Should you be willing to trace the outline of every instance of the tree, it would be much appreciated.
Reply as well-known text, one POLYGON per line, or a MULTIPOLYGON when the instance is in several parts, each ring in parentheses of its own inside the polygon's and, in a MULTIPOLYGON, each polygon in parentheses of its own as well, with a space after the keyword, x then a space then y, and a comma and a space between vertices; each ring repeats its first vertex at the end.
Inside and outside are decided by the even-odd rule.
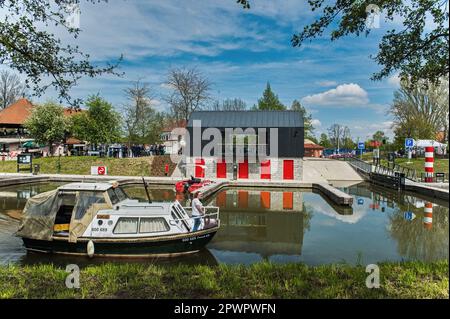
POLYGON ((279 101, 278 96, 272 91, 269 81, 266 86, 266 89, 264 90, 262 98, 258 99, 258 104, 256 108, 258 110, 284 110, 287 108, 279 101))
POLYGON ((322 133, 320 136, 320 138, 319 145, 323 146, 325 148, 331 148, 332 146, 332 145, 326 133, 322 133))
POLYGON ((0 63, 7 65, 11 68, 27 76, 26 85, 33 88, 35 94, 40 95, 50 87, 56 88, 60 99, 64 99, 73 105, 77 105, 81 102, 77 100, 72 101, 68 91, 75 85, 81 77, 86 76, 93 77, 104 74, 116 74, 115 68, 122 58, 121 56, 116 64, 99 67, 90 62, 89 55, 80 51, 77 46, 64 46, 50 29, 54 27, 64 30, 76 40, 81 30, 75 25, 71 24, 66 17, 78 13, 80 1, 94 3, 107 0, 15 0, 13 1, 0 1, 0 9, 4 18, 0 21, 0 63))
POLYGON ((377 131, 373 134, 372 139, 375 141, 382 142, 386 139, 385 137, 385 133, 382 131, 379 130, 377 131))
POLYGON ((217 100, 213 102, 213 104, 207 109, 214 111, 242 111, 247 109, 247 106, 245 102, 239 98, 235 98, 233 99, 226 99, 221 103, 217 100))
POLYGON ((303 114, 304 126, 305 134, 305 138, 311 139, 315 139, 314 135, 313 134, 314 128, 312 124, 312 115, 307 112, 305 108, 301 105, 299 101, 295 100, 294 100, 291 106, 291 110, 298 111, 302 113, 303 114))
POLYGON ((117 142, 120 138, 121 119, 119 114, 114 109, 112 105, 98 95, 89 96, 86 103, 87 110, 75 115, 71 119, 71 131, 76 138, 86 141, 94 145, 112 143, 117 142))
POLYGON ((30 116, 26 121, 24 125, 25 127, 35 139, 37 143, 49 145, 50 154, 53 155, 53 143, 59 142, 63 140, 68 126, 64 114, 64 108, 55 102, 48 102, 44 104, 36 106, 33 110, 30 116))
POLYGON ((448 119, 448 80, 444 80, 437 84, 424 81, 420 81, 415 85, 409 80, 405 79, 401 81, 401 88, 394 93, 394 99, 389 111, 394 119, 395 144, 399 147, 403 146, 405 138, 410 137, 417 139, 435 139, 438 131, 444 130, 448 119))
POLYGON ((125 119, 124 123, 127 134, 128 143, 148 143, 148 138, 155 126, 154 125, 156 112, 152 106, 152 101, 154 97, 148 84, 146 83, 141 83, 139 80, 135 82, 130 87, 125 89, 125 93, 129 102, 128 103, 125 108, 125 119))
MULTIPOLYGON (((383 68, 372 76, 375 81, 386 77, 394 72, 399 71, 401 77, 412 77, 413 82, 422 78, 435 82, 449 73, 449 26, 448 1, 425 0, 395 1, 369 0, 357 1, 339 0, 330 2, 323 0, 308 0, 311 9, 314 13, 321 10, 316 19, 312 24, 305 26, 301 32, 293 35, 291 42, 294 47, 299 47, 309 40, 323 36, 326 29, 336 28, 330 32, 332 41, 348 35, 368 35, 373 27, 369 22, 380 10, 387 21, 402 21, 403 28, 399 30, 392 28, 385 33, 379 45, 379 51, 373 59, 383 68)), ((236 1, 246 9, 250 8, 249 1, 245 0, 236 1)))
POLYGON ((346 126, 343 126, 339 124, 333 124, 328 130, 329 139, 332 146, 333 145, 337 150, 338 153, 340 148, 354 149, 354 143, 351 137, 350 129, 346 126))
POLYGON ((170 106, 173 117, 178 121, 183 119, 187 122, 192 112, 202 109, 210 99, 211 82, 200 72, 194 68, 179 68, 170 70, 165 84, 171 89, 171 93, 164 98, 170 106))
POLYGON ((25 85, 21 82, 19 77, 15 74, 5 70, 0 73, 0 109, 4 109, 6 107, 10 105, 25 95, 25 85))

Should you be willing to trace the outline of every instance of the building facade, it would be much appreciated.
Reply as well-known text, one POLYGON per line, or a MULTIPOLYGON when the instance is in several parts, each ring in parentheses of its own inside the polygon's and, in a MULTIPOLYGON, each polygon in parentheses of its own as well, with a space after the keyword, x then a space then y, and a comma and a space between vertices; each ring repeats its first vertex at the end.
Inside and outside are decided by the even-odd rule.
POLYGON ((303 175, 304 137, 304 130, 303 115, 296 111, 200 111, 192 113, 187 125, 186 147, 183 151, 186 176, 191 176, 202 178, 250 179, 263 180, 301 180, 303 175))

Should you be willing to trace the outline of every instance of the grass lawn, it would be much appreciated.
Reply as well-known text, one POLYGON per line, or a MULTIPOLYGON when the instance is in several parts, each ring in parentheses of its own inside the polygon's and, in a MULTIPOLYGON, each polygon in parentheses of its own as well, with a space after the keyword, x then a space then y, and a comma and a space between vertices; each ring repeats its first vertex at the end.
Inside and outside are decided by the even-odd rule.
POLYGON ((393 263, 380 263, 380 288, 368 289, 365 284, 367 274, 364 266, 330 265, 311 267, 301 264, 275 264, 264 262, 251 265, 185 266, 161 266, 137 264, 112 264, 94 265, 81 269, 79 289, 67 289, 65 283, 66 274, 65 269, 50 265, 16 266, 0 266, 0 298, 449 298, 449 269, 448 260, 430 263, 415 262, 393 263))
MULTIPOLYGON (((176 166, 170 161, 170 156, 159 156, 132 158, 105 158, 85 156, 60 157, 60 161, 61 165, 60 172, 62 174, 90 175, 90 166, 107 166, 108 170, 108 175, 137 176, 164 176, 164 167, 166 163, 170 165, 169 175, 176 166)), ((33 164, 40 164, 40 173, 47 174, 54 174, 58 173, 58 157, 46 157, 44 158, 33 159, 33 164)), ((16 161, 1 161, 0 166, 0 172, 8 172, 12 173, 17 172, 17 166, 16 161)))
MULTIPOLYGON (((424 162, 425 162, 424 158, 419 158, 411 159, 411 163, 407 165, 408 159, 406 158, 396 158, 395 162, 400 165, 411 169, 415 169, 419 173, 424 171, 424 162)), ((434 158, 434 172, 449 173, 449 159, 440 159, 434 158)), ((372 153, 371 152, 363 154, 363 160, 372 163, 372 153)), ((381 160, 381 165, 387 165, 387 160, 381 160)))
MULTIPOLYGON (((396 158, 396 163, 402 166, 414 169, 418 172, 424 172, 424 158, 412 159, 410 164, 407 164, 408 160, 407 158, 398 158, 397 160, 396 158)), ((434 162, 434 169, 435 173, 437 172, 444 173, 448 173, 449 171, 449 160, 447 159, 436 159, 435 157, 434 162)))

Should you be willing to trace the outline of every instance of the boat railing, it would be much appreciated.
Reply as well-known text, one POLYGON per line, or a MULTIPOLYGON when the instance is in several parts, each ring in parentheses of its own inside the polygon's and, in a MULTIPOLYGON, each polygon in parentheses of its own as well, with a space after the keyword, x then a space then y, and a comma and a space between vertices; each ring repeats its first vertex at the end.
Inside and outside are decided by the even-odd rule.
MULTIPOLYGON (((213 219, 216 222, 211 225, 216 226, 220 226, 220 224, 219 207, 211 206, 204 206, 204 214, 200 216, 199 216, 195 218, 200 218, 204 223, 204 228, 208 228, 208 227, 213 219)), ((185 218, 172 218, 171 221, 173 221, 177 223, 181 221, 185 223, 189 222, 193 222, 192 221, 194 217, 192 217, 192 208, 190 207, 183 207, 184 211, 185 210, 189 217, 185 218)))

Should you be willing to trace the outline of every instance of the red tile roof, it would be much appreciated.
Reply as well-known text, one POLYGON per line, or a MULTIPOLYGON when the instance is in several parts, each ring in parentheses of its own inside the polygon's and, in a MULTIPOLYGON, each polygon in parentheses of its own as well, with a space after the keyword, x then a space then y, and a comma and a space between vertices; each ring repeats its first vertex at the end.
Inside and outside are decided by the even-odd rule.
MULTIPOLYGON (((22 98, 4 109, 0 111, 0 127, 2 124, 17 125, 23 125, 26 120, 31 114, 32 110, 34 106, 30 101, 25 98, 22 98)), ((76 110, 69 108, 64 108, 64 115, 69 117, 80 113, 84 111, 80 109, 76 110)))
POLYGON ((4 109, 0 111, 0 125, 2 124, 23 125, 27 118, 30 116, 33 106, 29 100, 22 98, 4 109))

